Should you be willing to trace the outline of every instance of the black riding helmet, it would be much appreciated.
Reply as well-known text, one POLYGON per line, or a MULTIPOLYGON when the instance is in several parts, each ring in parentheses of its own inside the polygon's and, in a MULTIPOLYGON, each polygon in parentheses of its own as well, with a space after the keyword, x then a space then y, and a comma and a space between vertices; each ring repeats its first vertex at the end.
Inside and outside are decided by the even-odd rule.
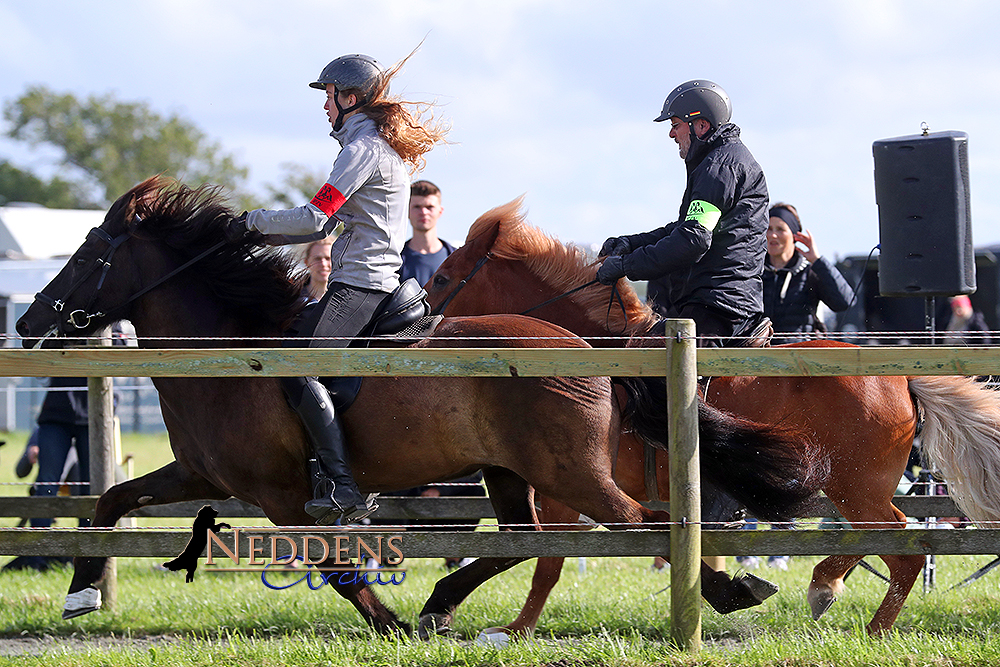
POLYGON ((707 80, 693 80, 677 86, 668 96, 664 103, 661 113, 653 122, 660 122, 676 117, 689 124, 700 118, 707 119, 713 130, 730 121, 732 111, 731 102, 726 92, 715 83, 707 80))
POLYGON ((329 63, 323 70, 317 81, 310 83, 310 87, 325 91, 327 84, 333 84, 337 92, 358 91, 358 101, 346 109, 340 106, 339 99, 334 95, 334 101, 340 115, 333 129, 338 132, 343 124, 344 116, 370 102, 381 81, 384 71, 381 65, 372 57, 360 54, 350 54, 338 58, 329 63))

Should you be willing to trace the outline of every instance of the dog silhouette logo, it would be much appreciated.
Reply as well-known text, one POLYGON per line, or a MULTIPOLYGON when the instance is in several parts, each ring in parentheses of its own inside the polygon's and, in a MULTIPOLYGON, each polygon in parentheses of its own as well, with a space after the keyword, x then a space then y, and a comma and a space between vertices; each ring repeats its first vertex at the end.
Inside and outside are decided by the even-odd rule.
POLYGON ((215 520, 218 516, 218 511, 207 505, 200 509, 192 527, 192 534, 187 545, 180 555, 174 559, 163 564, 164 567, 171 571, 187 570, 186 582, 191 583, 200 558, 206 549, 208 538, 207 531, 210 530, 217 534, 221 529, 231 529, 231 525, 224 523, 216 523, 215 520))

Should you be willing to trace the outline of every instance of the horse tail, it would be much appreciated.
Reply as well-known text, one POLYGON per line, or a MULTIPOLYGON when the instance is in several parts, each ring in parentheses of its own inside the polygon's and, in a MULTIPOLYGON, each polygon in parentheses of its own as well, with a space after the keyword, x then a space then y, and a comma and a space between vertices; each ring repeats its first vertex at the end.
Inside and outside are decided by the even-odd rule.
MULTIPOLYGON (((702 475, 738 500, 754 517, 767 521, 789 521, 794 518, 813 515, 819 504, 818 493, 827 483, 830 475, 830 463, 804 430, 782 424, 760 424, 708 405, 699 394, 699 449, 702 475)), ((631 428, 645 441, 666 451, 667 422, 665 381, 660 378, 614 378, 626 391, 629 399, 623 409, 623 424, 631 428)))
POLYGON ((958 505, 969 518, 980 521, 1000 521, 1000 394, 972 378, 955 376, 916 376, 908 378, 909 389, 924 414, 924 423, 920 438, 920 447, 947 482, 949 491, 958 505))

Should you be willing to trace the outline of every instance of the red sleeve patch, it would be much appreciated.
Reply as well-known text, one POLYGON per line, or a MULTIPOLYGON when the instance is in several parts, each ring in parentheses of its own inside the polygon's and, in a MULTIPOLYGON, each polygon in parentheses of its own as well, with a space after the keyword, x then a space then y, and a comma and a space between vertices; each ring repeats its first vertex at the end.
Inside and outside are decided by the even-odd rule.
POLYGON ((338 190, 329 183, 325 183, 313 198, 310 203, 318 208, 322 211, 329 217, 345 203, 346 199, 338 190))

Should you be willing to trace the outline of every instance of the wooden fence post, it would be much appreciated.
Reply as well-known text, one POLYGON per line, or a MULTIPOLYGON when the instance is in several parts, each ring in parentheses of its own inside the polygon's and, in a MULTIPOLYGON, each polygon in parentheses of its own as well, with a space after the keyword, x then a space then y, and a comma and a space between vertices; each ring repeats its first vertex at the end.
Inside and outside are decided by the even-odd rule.
POLYGON ((701 538, 700 481, 698 439, 697 366, 695 328, 693 320, 666 320, 668 444, 669 454, 671 521, 681 521, 684 525, 670 525, 671 577, 671 636, 678 648, 695 654, 701 649, 701 538))
MULTIPOLYGON (((112 379, 108 377, 89 377, 88 382, 88 402, 90 473, 90 494, 101 495, 115 484, 114 428, 113 423, 114 412, 112 379)), ((108 559, 105 576, 98 585, 102 595, 104 608, 113 611, 117 596, 117 559, 113 557, 108 559)), ((111 328, 107 327, 96 332, 97 337, 90 341, 93 346, 111 346, 111 328)))

